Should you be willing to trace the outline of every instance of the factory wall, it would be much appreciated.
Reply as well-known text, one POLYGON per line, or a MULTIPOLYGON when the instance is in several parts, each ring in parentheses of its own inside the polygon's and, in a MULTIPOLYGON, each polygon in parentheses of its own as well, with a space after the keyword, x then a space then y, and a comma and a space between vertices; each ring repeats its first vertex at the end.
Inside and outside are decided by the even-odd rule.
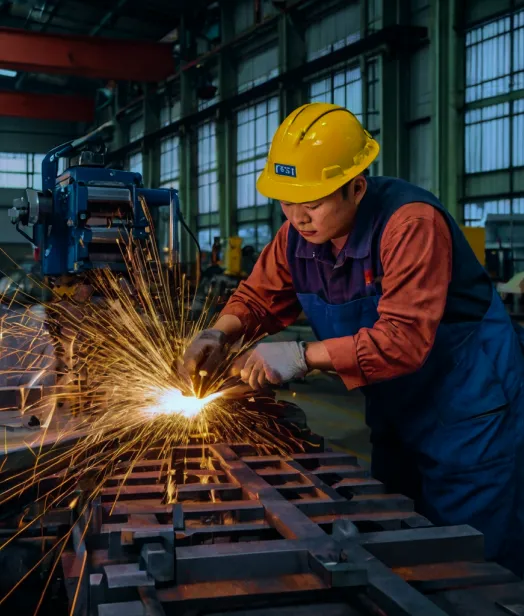
MULTIPOLYGON (((436 193, 459 222, 482 226, 488 212, 524 211, 524 155, 518 134, 524 131, 524 50, 524 0, 355 0, 297 1, 290 13, 282 13, 271 0, 221 2, 221 20, 200 32, 189 14, 183 17, 179 35, 180 70, 178 77, 156 87, 120 83, 113 105, 99 122, 113 118, 116 128, 111 146, 110 164, 142 172, 146 186, 173 186, 179 188, 183 214, 207 253, 217 235, 224 239, 237 234, 258 251, 272 238, 282 221, 279 205, 258 195, 255 180, 263 167, 271 139, 280 121, 293 109, 308 100, 340 103, 353 111, 381 144, 381 152, 370 173, 403 177, 436 193), (420 38, 415 30, 388 38, 393 28, 427 28, 427 36, 420 38), (213 49, 218 40, 221 44, 219 52, 213 49)), ((167 212, 158 212, 157 222, 162 243, 167 240, 167 212)), ((190 261, 195 253, 184 235, 183 258, 190 261)), ((19 141, 34 149, 34 143, 26 133, 19 141)), ((54 132, 46 123, 47 137, 54 141, 54 132)))
MULTIPOLYGON (((345 58, 340 52, 384 26, 395 24, 395 15, 388 9, 383 16, 381 0, 366 3, 331 1, 321 3, 305 2, 304 9, 289 20, 270 1, 260 3, 258 16, 254 13, 252 0, 235 2, 233 20, 227 11, 228 3, 223 3, 222 39, 226 44, 223 51, 207 59, 204 71, 198 75, 182 74, 179 83, 165 90, 159 101, 149 104, 143 100, 119 119, 120 141, 117 145, 114 160, 126 168, 142 171, 146 184, 179 187, 183 210, 203 249, 209 251, 216 235, 225 238, 236 233, 259 251, 268 243, 283 220, 279 205, 262 197, 256 190, 256 179, 264 164, 272 137, 280 121, 295 107, 310 100, 335 102, 349 107, 378 139, 383 129, 382 114, 382 62, 380 49, 371 48, 367 53, 348 52, 345 58), (206 100, 195 96, 196 87, 203 79, 218 88, 215 94, 206 100), (146 126, 153 127, 159 138, 155 142, 149 138, 146 126), (298 70, 317 61, 317 70, 298 70)), ((393 147, 372 167, 375 174, 385 169, 394 174, 393 147)), ((192 51, 206 52, 199 40, 192 51)))
POLYGON ((9 220, 7 213, 15 198, 22 196, 26 187, 41 188, 40 164, 44 154, 54 147, 79 135, 84 128, 73 123, 0 117, 0 269, 4 271, 10 268, 10 262, 4 253, 20 264, 29 264, 32 259, 32 249, 30 243, 19 234, 9 220))

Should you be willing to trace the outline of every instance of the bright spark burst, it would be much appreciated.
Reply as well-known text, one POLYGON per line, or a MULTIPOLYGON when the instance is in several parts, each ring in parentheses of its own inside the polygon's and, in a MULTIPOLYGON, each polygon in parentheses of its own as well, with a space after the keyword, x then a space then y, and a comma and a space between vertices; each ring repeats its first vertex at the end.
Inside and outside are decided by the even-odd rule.
MULTIPOLYGON (((6 546, 29 529, 44 523, 48 512, 55 507, 70 508, 77 521, 91 512, 90 503, 102 493, 110 477, 121 476, 113 506, 138 461, 152 452, 161 460, 172 460, 175 451, 193 442, 203 444, 224 441, 250 444, 260 451, 284 454, 300 446, 291 433, 269 417, 223 395, 231 363, 244 348, 231 352, 215 375, 211 375, 207 390, 195 392, 180 367, 182 356, 192 338, 210 323, 211 297, 198 319, 192 318, 189 284, 179 267, 164 268, 152 234, 144 245, 133 239, 120 245, 127 269, 127 277, 109 270, 94 271, 86 281, 95 293, 89 301, 65 300, 55 291, 32 279, 33 285, 54 295, 51 301, 27 308, 28 295, 19 288, 9 302, 2 296, 4 310, 0 315, 0 386, 14 383, 24 387, 43 387, 43 395, 35 402, 27 399, 23 412, 40 419, 41 429, 27 444, 35 458, 34 467, 14 473, 0 475, 0 510, 11 505, 17 513, 27 504, 23 517, 18 516, 18 529, 1 547, 6 546)), ((166 503, 177 499, 176 478, 169 461, 167 470, 166 503)), ((59 539, 51 549, 59 558, 76 522, 69 533, 59 539)), ((212 463, 203 454, 201 468, 213 470, 212 463)), ((9 595, 0 598, 0 608, 9 595)))
POLYGON ((161 415, 180 415, 189 419, 193 418, 203 411, 209 404, 223 395, 220 391, 202 398, 198 398, 195 396, 184 396, 181 391, 175 388, 162 388, 164 389, 153 391, 151 394, 155 401, 152 405, 146 407, 142 412, 149 417, 155 417, 161 415))

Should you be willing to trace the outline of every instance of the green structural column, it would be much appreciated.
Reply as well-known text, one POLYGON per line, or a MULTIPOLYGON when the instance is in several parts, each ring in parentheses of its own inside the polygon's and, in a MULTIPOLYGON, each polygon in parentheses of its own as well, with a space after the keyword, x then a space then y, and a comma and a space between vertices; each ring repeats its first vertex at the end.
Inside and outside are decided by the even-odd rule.
MULTIPOLYGON (((145 138, 142 150, 143 160, 143 179, 145 187, 151 187, 158 186, 160 174, 159 166, 160 164, 160 146, 157 140, 153 144, 145 138)), ((160 125, 159 108, 159 97, 152 93, 148 84, 144 84, 143 116, 144 120, 144 133, 146 136, 150 133, 158 129, 160 125)))
MULTIPOLYGON (((360 61, 360 66, 362 89, 362 111, 363 123, 366 129, 369 125, 368 114, 369 105, 368 88, 368 79, 367 62, 365 56, 361 56, 360 61)), ((368 12, 368 4, 366 0, 360 0, 360 37, 361 39, 365 38, 367 34, 368 12)))
POLYGON ((460 203, 459 179, 462 175, 463 163, 463 122, 459 111, 462 104, 460 87, 464 54, 462 37, 458 34, 459 4, 454 0, 432 0, 432 31, 430 35, 432 42, 432 58, 435 68, 435 84, 434 115, 435 165, 436 191, 440 199, 457 221, 462 222, 463 213, 460 203))
MULTIPOLYGON (((307 53, 305 36, 306 26, 297 11, 282 12, 278 21, 278 33, 279 63, 280 71, 284 73, 300 66, 307 62, 307 53)), ((286 79, 280 88, 280 119, 282 120, 295 109, 309 101, 309 84, 301 79, 286 79)), ((281 209, 279 203, 273 200, 272 217, 272 230, 275 234, 282 224, 281 209)))
MULTIPOLYGON (((280 71, 284 73, 302 65, 307 61, 307 55, 305 39, 305 27, 296 11, 281 13, 278 23, 279 41, 279 63, 280 71)), ((303 81, 288 80, 281 86, 280 99, 280 116, 283 120, 294 109, 308 101, 308 84, 303 81)))
POLYGON ((113 150, 117 150, 127 143, 126 127, 122 117, 119 120, 116 116, 117 111, 121 108, 124 107, 127 102, 127 83, 119 83, 116 88, 116 92, 113 101, 113 118, 115 122, 115 129, 113 137, 112 148, 113 150))
MULTIPOLYGON (((407 98, 408 92, 401 93, 402 73, 404 66, 404 58, 398 51, 394 52, 387 50, 382 55, 381 63, 382 67, 381 84, 381 128, 380 132, 381 158, 381 174, 388 176, 402 177, 404 169, 403 152, 406 142, 404 126, 403 100, 407 98)), ((399 0, 382 0, 382 27, 386 28, 399 22, 399 0)))
MULTIPOLYGON (((179 131, 180 143, 180 183, 179 196, 181 204, 181 210, 185 220, 195 234, 196 231, 196 200, 194 196, 196 189, 196 164, 193 145, 193 132, 187 124, 182 124, 179 131)), ((194 96, 190 71, 182 71, 180 78, 180 95, 181 117, 185 119, 193 110, 194 96)), ((181 19, 179 31, 180 51, 180 69, 194 56, 194 42, 187 27, 187 14, 183 13, 181 19)), ((181 232, 181 258, 183 263, 190 263, 195 261, 193 244, 186 232, 181 232)))
MULTIPOLYGON (((234 145, 235 130, 234 121, 234 113, 230 106, 223 106, 217 118, 217 149, 219 196, 219 222, 221 239, 225 239, 236 233, 236 197, 235 174, 235 155, 236 149, 234 145)), ((222 100, 234 95, 237 90, 237 75, 236 75, 234 54, 232 48, 227 48, 219 55, 219 95, 222 100)), ((221 18, 220 23, 222 43, 226 43, 234 38, 234 22, 231 16, 231 4, 227 2, 221 2, 221 18)))

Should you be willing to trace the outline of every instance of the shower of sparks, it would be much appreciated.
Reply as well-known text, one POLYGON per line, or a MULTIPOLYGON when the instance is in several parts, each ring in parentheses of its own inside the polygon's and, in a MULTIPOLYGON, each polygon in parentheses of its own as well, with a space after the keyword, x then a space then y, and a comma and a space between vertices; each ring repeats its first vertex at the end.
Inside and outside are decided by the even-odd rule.
POLYGON ((154 417, 160 415, 180 415, 188 419, 195 417, 204 410, 207 405, 222 396, 222 392, 218 392, 209 395, 203 398, 197 398, 193 396, 184 396, 181 391, 175 388, 164 388, 151 392, 154 401, 151 405, 144 408, 143 413, 149 417, 154 417))
MULTIPOLYGON (((212 461, 204 456, 205 444, 220 441, 249 443, 261 452, 287 453, 300 446, 290 432, 269 418, 224 395, 232 362, 244 348, 231 352, 214 375, 210 375, 206 391, 196 392, 180 366, 184 352, 194 336, 210 324, 211 297, 197 319, 192 317, 189 283, 178 267, 165 268, 157 249, 151 220, 151 238, 141 243, 132 239, 119 243, 127 271, 127 276, 108 270, 93 271, 84 281, 94 293, 88 301, 65 300, 54 290, 33 279, 33 285, 53 295, 52 300, 28 307, 29 294, 17 288, 9 302, 4 292, 0 323, 0 385, 41 388, 42 395, 36 402, 28 397, 23 406, 24 415, 39 418, 41 428, 26 443, 34 455, 34 466, 23 471, 0 474, 0 512, 10 507, 19 513, 23 504, 28 506, 14 533, 2 547, 45 520, 46 515, 52 508, 67 507, 80 519, 89 514, 92 501, 100 495, 110 477, 120 477, 113 507, 135 465, 153 451, 159 460, 172 460, 175 450, 179 451, 192 442, 202 444, 202 468, 212 470, 212 461)), ((174 502, 177 494, 174 472, 167 468, 166 502, 174 502)), ((69 537, 59 539, 52 549, 60 555, 69 537)), ((8 595, 0 599, 0 608, 8 595)))

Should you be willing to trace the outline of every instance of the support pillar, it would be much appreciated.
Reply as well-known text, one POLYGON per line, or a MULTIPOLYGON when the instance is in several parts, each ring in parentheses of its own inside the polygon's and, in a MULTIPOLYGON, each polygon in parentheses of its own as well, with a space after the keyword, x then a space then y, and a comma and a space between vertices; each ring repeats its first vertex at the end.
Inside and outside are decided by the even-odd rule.
MULTIPOLYGON (((401 88, 403 63, 403 58, 398 52, 392 53, 386 51, 382 56, 381 121, 380 140, 381 150, 382 174, 387 176, 400 177, 403 171, 401 162, 402 154, 402 139, 406 137, 403 116, 402 102, 407 96, 407 92, 402 93, 401 88)), ((399 0, 382 0, 382 17, 383 27, 387 27, 398 23, 399 13, 399 0)))
MULTIPOLYGON (((196 138, 193 128, 184 123, 180 128, 179 134, 180 140, 180 184, 179 197, 181 204, 181 211, 188 226, 196 235, 196 213, 197 201, 192 197, 197 194, 196 179, 196 162, 194 142, 196 138)), ((182 67, 196 55, 194 45, 188 25, 188 13, 183 13, 181 18, 179 31, 180 47, 180 63, 182 67)), ((181 117, 185 118, 193 111, 194 99, 191 71, 182 71, 180 77, 180 95, 181 117)), ((195 252, 192 240, 184 230, 180 239, 180 251, 182 263, 187 264, 195 262, 195 252)))
MULTIPOLYGON (((158 186, 160 175, 160 146, 159 142, 154 142, 143 146, 142 150, 143 162, 143 181, 145 186, 150 187, 158 186)), ((144 134, 146 135, 156 130, 160 127, 160 122, 159 97, 154 95, 150 90, 148 84, 144 84, 143 116, 144 120, 144 134)))
POLYGON ((459 67, 463 65, 464 45, 456 27, 459 19, 460 3, 455 0, 432 0, 433 26, 431 34, 432 44, 432 58, 434 65, 435 90, 434 105, 435 173, 435 190, 441 201, 458 222, 462 222, 463 214, 460 198, 459 180, 463 171, 463 121, 459 109, 462 103, 459 90, 459 67))
MULTIPOLYGON (((296 12, 282 12, 278 22, 279 44, 279 64, 281 71, 285 72, 302 65, 307 61, 307 54, 305 40, 305 25, 300 20, 296 12)), ((280 118, 282 120, 297 107, 309 101, 308 84, 302 80, 295 82, 291 81, 281 88, 280 97, 280 118)))
MULTIPOLYGON (((223 108, 217 120, 217 149, 219 193, 219 215, 220 237, 225 240, 236 233, 236 176, 235 171, 236 167, 234 142, 235 136, 235 113, 230 106, 223 108)), ((238 87, 235 61, 230 48, 226 48, 220 56, 219 61, 219 94, 222 100, 236 93, 238 87)), ((222 1, 221 6, 221 35, 223 44, 229 41, 234 37, 234 24, 231 18, 231 7, 222 1)))
POLYGON ((127 101, 127 88, 125 83, 119 83, 116 87, 116 92, 114 97, 113 110, 113 116, 115 120, 115 128, 113 140, 113 149, 117 150, 126 145, 127 139, 125 128, 125 123, 122 117, 118 118, 116 114, 118 110, 124 107, 127 101))

